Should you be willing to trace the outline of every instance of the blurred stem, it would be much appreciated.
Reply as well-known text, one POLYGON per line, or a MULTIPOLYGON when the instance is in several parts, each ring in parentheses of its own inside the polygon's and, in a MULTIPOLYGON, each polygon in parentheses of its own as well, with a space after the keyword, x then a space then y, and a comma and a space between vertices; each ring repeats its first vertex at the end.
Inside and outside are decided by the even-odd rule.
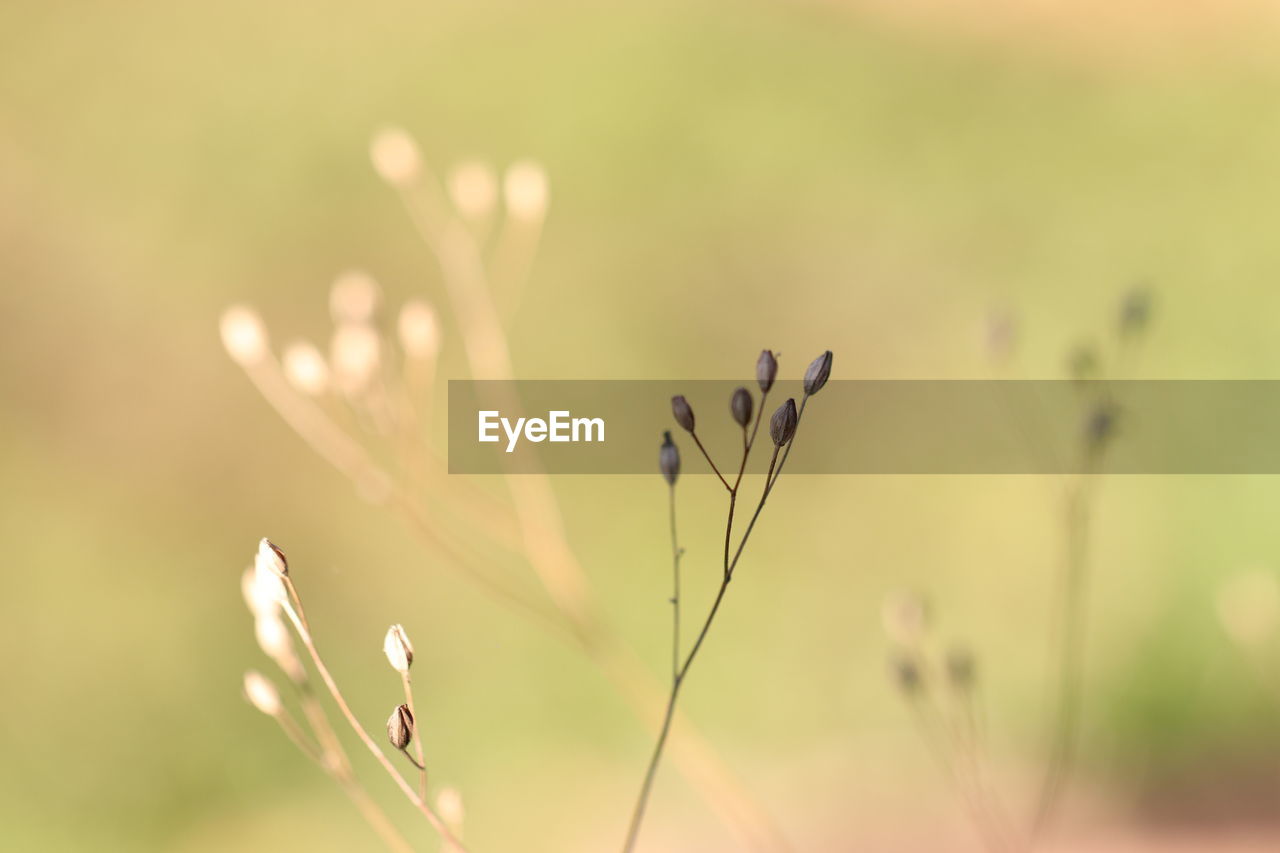
POLYGON ((423 749, 421 739, 419 721, 414 701, 410 674, 407 670, 401 674, 406 704, 414 721, 413 732, 413 742, 417 757, 417 763, 420 771, 419 788, 419 795, 426 802, 428 782, 423 749))
POLYGON ((678 544, 675 487, 673 482, 669 487, 669 507, 673 573, 673 595, 671 601, 673 608, 672 671, 673 682, 678 677, 679 669, 680 634, 680 597, 681 593, 680 574, 680 566, 681 552, 678 544))

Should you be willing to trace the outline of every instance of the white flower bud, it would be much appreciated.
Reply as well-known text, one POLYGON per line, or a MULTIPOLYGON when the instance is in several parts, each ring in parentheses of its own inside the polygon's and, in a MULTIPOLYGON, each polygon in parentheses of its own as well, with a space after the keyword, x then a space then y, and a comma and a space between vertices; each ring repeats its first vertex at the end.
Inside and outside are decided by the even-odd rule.
POLYGON ((268 355, 267 335, 264 323, 257 312, 245 306, 239 305, 228 308, 223 312, 220 322, 220 333, 224 347, 233 361, 239 365, 246 367, 260 362, 268 355))
POLYGON ((408 673, 413 660, 413 647, 401 624, 395 624, 388 629, 384 641, 384 652, 392 668, 403 674, 408 673))
POLYGON ((542 218, 547 208, 549 191, 546 173, 539 164, 529 161, 522 161, 509 166, 504 177, 504 198, 507 209, 512 216, 520 219, 533 220, 542 218))
POLYGON ((264 614, 274 614, 278 611, 280 603, 287 598, 287 594, 283 582, 273 569, 260 573, 255 565, 246 569, 241 578, 241 591, 249 611, 256 618, 264 614))
POLYGON ((424 360, 434 358, 438 353, 440 346, 440 334, 437 316, 433 308, 422 300, 411 300, 402 307, 398 322, 398 332, 402 346, 406 354, 413 359, 424 360))
POLYGON ((379 285, 370 274, 361 270, 347 270, 336 277, 330 291, 330 310, 335 323, 368 323, 373 317, 380 299, 379 285))
POLYGON ((282 706, 279 694, 274 685, 258 671, 250 671, 245 674, 243 687, 245 696, 250 703, 257 709, 268 716, 275 716, 280 713, 282 706))
POLYGON ((437 797, 437 809, 440 816, 456 835, 460 832, 465 819, 465 810, 461 794, 456 788, 448 787, 441 789, 437 797))
POLYGON ((317 349, 311 343, 298 342, 288 346, 283 355, 283 368, 287 379, 295 389, 309 396, 318 396, 327 389, 329 381, 329 371, 327 362, 317 349))
POLYGON ((331 342, 331 359, 334 383, 344 394, 355 395, 367 389, 381 364, 381 343, 379 335, 371 326, 364 324, 343 324, 336 329, 331 342))
POLYGON ((421 155, 413 138, 401 128, 387 128, 378 132, 372 140, 370 150, 373 166, 382 179, 393 186, 404 186, 413 182, 419 177, 422 167, 421 155))
POLYGON ((467 161, 456 166, 449 175, 448 184, 449 195, 458 211, 465 219, 481 219, 491 213, 497 201, 497 179, 492 169, 488 164, 478 161, 467 161))

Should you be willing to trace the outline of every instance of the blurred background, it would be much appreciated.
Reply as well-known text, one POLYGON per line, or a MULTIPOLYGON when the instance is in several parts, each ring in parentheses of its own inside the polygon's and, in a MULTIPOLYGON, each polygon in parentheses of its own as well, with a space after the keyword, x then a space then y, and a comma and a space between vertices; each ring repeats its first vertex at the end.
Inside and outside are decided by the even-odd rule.
MULTIPOLYGON (((474 850, 616 850, 650 749, 651 736, 583 654, 479 594, 301 443, 222 350, 217 321, 232 302, 257 306, 277 347, 297 338, 328 341, 328 286, 342 269, 365 268, 382 284, 388 329, 404 299, 428 298, 443 316, 442 379, 469 375, 436 264, 368 158, 371 134, 390 122, 408 129, 437 168, 478 157, 500 169, 526 156, 544 164, 552 189, 540 254, 509 335, 519 378, 750 378, 760 348, 779 350, 787 378, 830 347, 838 378, 970 378, 990 375, 983 326, 993 309, 1016 317, 1015 375, 1059 378, 1073 345, 1112 334, 1122 293, 1147 282, 1157 303, 1134 375, 1156 378, 1271 378, 1276 374, 1280 203, 1280 12, 1265 0, 1082 2, 569 2, 176 4, 145 1, 0 6, 0 460, 0 527, 7 565, 0 602, 0 837, 10 850, 374 850, 377 841, 337 789, 239 695, 242 672, 263 662, 238 585, 261 535, 287 550, 322 648, 357 712, 376 733, 400 691, 379 650, 386 625, 402 621, 416 644, 419 715, 434 780, 462 791, 474 850)), ((887 673, 881 602, 892 589, 916 588, 932 600, 937 643, 965 642, 976 656, 994 777, 1013 810, 1025 812, 1044 758, 1052 692, 1048 621, 1062 541, 1054 484, 1034 477, 799 477, 782 482, 682 702, 706 740, 796 850, 982 850, 980 841, 887 673)), ((1131 477, 1106 480, 1096 497, 1080 762, 1047 850, 1273 850, 1280 841, 1280 704, 1269 686, 1280 657, 1266 606, 1279 555, 1274 478, 1131 477), (1225 584, 1246 568, 1266 578, 1251 632, 1223 631, 1217 604, 1225 584)), ((660 679, 669 658, 666 488, 657 476, 555 478, 567 529, 604 618, 660 679)), ((642 850, 741 849, 670 763, 659 774, 642 850)), ((716 583, 721 494, 711 477, 687 478, 682 495, 689 613, 705 608, 716 583)), ((437 844, 365 755, 356 768, 420 850, 437 844)))

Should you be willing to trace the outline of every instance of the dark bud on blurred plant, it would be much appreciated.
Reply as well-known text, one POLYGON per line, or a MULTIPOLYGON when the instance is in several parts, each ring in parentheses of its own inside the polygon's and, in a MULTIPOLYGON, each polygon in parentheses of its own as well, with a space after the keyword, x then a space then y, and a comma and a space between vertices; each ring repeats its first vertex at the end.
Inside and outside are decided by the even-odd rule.
POLYGON ((832 364, 833 356, 831 351, 826 351, 812 362, 807 369, 804 378, 804 390, 806 395, 816 394, 826 383, 830 375, 832 364))
POLYGON ((693 412, 686 398, 682 395, 677 395, 672 398, 672 410, 674 418, 678 425, 691 433, 695 430, 695 421, 693 412))
POLYGON ((949 682, 954 689, 961 692, 969 690, 973 685, 975 678, 975 662, 972 654, 967 648, 955 647, 948 652, 945 663, 949 682))
POLYGON ((913 697, 919 693, 923 685, 923 677, 920 665, 914 656, 904 651, 898 651, 891 655, 889 663, 890 676, 898 689, 906 696, 913 697))
POLYGON ((1149 323, 1152 305, 1152 296, 1150 290, 1144 287, 1135 287, 1126 294, 1121 304, 1119 315, 1119 331, 1122 338, 1132 337, 1142 333, 1149 323))
POLYGON ((1097 353, 1093 346, 1089 344, 1080 344, 1073 348, 1068 356, 1068 371, 1070 378, 1076 381, 1084 381, 1099 378, 1101 365, 1097 353))
POLYGON ((744 387, 739 387, 733 393, 730 404, 730 408, 733 419, 737 424, 745 429, 748 425, 751 419, 753 411, 753 399, 749 391, 744 387))
POLYGON ((776 378, 778 366, 773 353, 769 350, 763 350, 757 362, 756 369, 758 383, 761 391, 767 393, 771 388, 776 378))
POLYGON ((672 439, 670 431, 664 431, 664 437, 659 456, 659 466, 662 476, 670 486, 674 486, 680 471, 680 458, 678 449, 672 439))
POLYGON ((798 415, 794 399, 789 399, 777 409, 771 417, 770 426, 770 432, 773 442, 779 447, 788 443, 794 436, 798 421, 798 415))
POLYGON ((414 728, 414 718, 407 704, 400 704, 392 713, 387 722, 387 732, 390 743, 398 750, 404 751, 411 741, 414 728))
POLYGON ((1084 427, 1084 441, 1087 450, 1092 453, 1097 453, 1103 450, 1106 445, 1115 434, 1118 413, 1114 405, 1105 402, 1097 405, 1087 415, 1084 427))

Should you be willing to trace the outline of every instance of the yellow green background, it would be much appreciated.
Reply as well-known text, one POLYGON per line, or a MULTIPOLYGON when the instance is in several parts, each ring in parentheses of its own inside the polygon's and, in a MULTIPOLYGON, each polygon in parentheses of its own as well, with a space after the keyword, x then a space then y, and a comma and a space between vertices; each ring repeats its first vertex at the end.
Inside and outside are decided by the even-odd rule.
MULTIPOLYGON (((1279 363, 1280 66, 1275 9, 1265 2, 1100 4, 778 2, 140 3, 8 3, 0 8, 0 530, 5 568, 0 604, 0 847, 46 851, 367 850, 375 841, 337 791, 239 697, 242 670, 262 665, 237 585, 259 537, 269 535, 289 552, 322 647, 361 716, 376 730, 399 694, 379 649, 386 624, 402 621, 417 645, 420 715, 434 777, 462 789, 476 850, 612 850, 621 838, 650 738, 582 656, 459 583, 383 510, 364 503, 278 420, 220 348, 216 320, 233 301, 259 306, 276 343, 328 336, 327 285, 351 265, 372 271, 393 307, 414 294, 445 304, 438 270, 367 159, 371 132, 390 121, 412 131, 432 164, 533 157, 547 166, 553 193, 542 252, 511 336, 521 378, 748 378, 762 346, 781 351, 787 377, 829 347, 838 378, 985 377, 982 330, 988 310, 1008 307, 1020 319, 1019 374, 1058 378, 1073 343, 1110 334, 1121 293, 1149 281, 1158 306, 1136 373, 1155 378, 1272 378, 1279 363)), ((1059 545, 1053 486, 1035 478, 820 477, 783 480, 684 697, 685 709, 799 850, 975 850, 962 814, 885 676, 880 601, 903 585, 931 594, 941 638, 969 641, 978 654, 999 778, 1020 804, 1041 760, 1047 711, 1047 612, 1059 545)), ((1278 484, 1268 477, 1131 477, 1107 481, 1098 504, 1082 765, 1064 838, 1109 849, 1110 839, 1275 831, 1280 819, 1280 708, 1218 627, 1212 602, 1221 582, 1245 565, 1275 565, 1278 484)), ((570 534, 611 623, 659 673, 668 661, 665 490, 654 477, 557 479, 570 534)), ((734 849, 709 812, 669 766, 660 775, 645 839, 652 851, 734 849)), ((721 496, 706 477, 688 479, 683 494, 691 612, 714 591, 721 496)), ((368 761, 360 771, 424 850, 434 842, 368 761)), ((446 320, 443 376, 467 375, 455 332, 446 320)))

